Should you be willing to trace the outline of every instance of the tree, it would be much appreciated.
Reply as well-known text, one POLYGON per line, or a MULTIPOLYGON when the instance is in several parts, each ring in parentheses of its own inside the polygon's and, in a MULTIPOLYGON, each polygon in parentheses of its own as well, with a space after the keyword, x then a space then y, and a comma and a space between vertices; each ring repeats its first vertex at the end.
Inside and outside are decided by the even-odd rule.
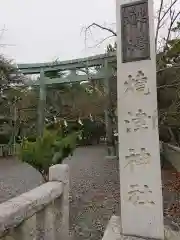
MULTIPOLYGON (((161 52, 158 52, 157 57, 157 78, 158 98, 159 114, 160 136, 162 141, 168 142, 172 142, 173 144, 180 145, 179 130, 179 126, 180 128, 179 122, 180 118, 179 111, 180 100, 179 95, 180 85, 179 81, 180 73, 180 60, 179 56, 180 52, 180 38, 170 38, 166 43, 164 47, 161 52)), ((174 33, 178 33, 180 29, 179 26, 179 22, 177 22, 176 26, 170 30, 174 33)))
POLYGON ((2 130, 0 134, 1 139, 1 143, 5 143, 12 142, 14 130, 15 130, 13 126, 12 105, 15 103, 10 100, 6 94, 6 90, 7 91, 11 89, 16 85, 21 83, 23 78, 21 74, 19 72, 17 68, 12 62, 12 61, 5 59, 1 54, 0 56, 0 107, 1 121, 1 128, 2 130))
MULTIPOLYGON (((156 23, 156 30, 155 41, 157 57, 157 83, 159 118, 160 140, 173 143, 173 144, 180 145, 180 101, 180 39, 179 35, 180 31, 180 11, 179 7, 180 1, 178 0, 172 0, 167 4, 167 0, 161 0, 157 14, 156 23)), ((110 37, 116 37, 116 32, 104 26, 99 24, 93 23, 85 29, 85 38, 87 41, 87 35, 95 27, 105 31, 110 34, 105 40, 110 37)), ((176 203, 171 204, 167 210, 168 215, 174 216, 175 215, 179 217, 180 209, 179 203, 176 198, 176 203)), ((170 187, 174 189, 178 198, 179 196, 179 185, 180 180, 178 176, 176 176, 176 179, 170 183, 170 187)), ((114 46, 110 44, 106 49, 111 52, 116 52, 116 43, 114 46)))
MULTIPOLYGON (((163 47, 167 45, 168 41, 171 39, 172 35, 172 31, 176 25, 178 21, 180 14, 179 6, 180 0, 169 0, 171 1, 165 0, 160 0, 160 3, 157 10, 155 18, 156 24, 156 28, 155 41, 157 52, 161 51, 163 47)), ((108 36, 98 42, 94 47, 98 46, 109 39, 113 38, 114 43, 117 36, 117 34, 115 30, 105 24, 104 25, 94 22, 88 26, 83 28, 83 30, 85 34, 85 39, 86 45, 87 47, 88 36, 93 34, 93 32, 92 32, 94 28, 99 29, 106 32, 108 36)), ((111 44, 109 46, 113 52, 116 48, 116 45, 114 49, 111 44)))
POLYGON ((100 86, 98 87, 93 84, 90 80, 89 82, 83 83, 64 84, 59 86, 58 88, 48 89, 47 98, 47 112, 46 117, 51 119, 54 117, 62 119, 62 118, 69 119, 87 118, 90 114, 95 115, 101 115, 105 107, 105 97, 103 91, 100 86))
POLYGON ((21 83, 23 78, 22 74, 21 74, 16 66, 16 65, 13 64, 11 60, 7 60, 4 56, 0 55, 0 87, 1 95, 2 97, 3 90, 9 87, 11 86, 9 85, 21 83))
POLYGON ((5 93, 9 102, 11 103, 12 112, 11 115, 13 118, 16 130, 15 134, 16 138, 19 136, 23 137, 24 136, 36 136, 36 132, 37 114, 38 97, 38 93, 37 89, 29 89, 28 86, 24 85, 20 86, 12 87, 6 90, 5 93), (14 115, 15 113, 16 117, 14 115))
POLYGON ((44 181, 48 181, 48 179, 49 167, 53 165, 62 163, 63 159, 67 157, 71 154, 71 156, 73 152, 76 147, 76 143, 78 136, 79 132, 72 132, 63 136, 61 129, 58 125, 58 129, 45 130, 43 136, 41 137, 36 138, 36 142, 30 142, 26 140, 24 140, 20 146, 19 151, 19 156, 22 161, 27 163, 29 164, 36 169, 41 173, 44 179, 44 181))
MULTIPOLYGON (((155 39, 157 55, 157 71, 158 93, 158 97, 160 125, 160 139, 166 141, 170 141, 176 143, 180 142, 180 137, 177 137, 178 133, 179 123, 179 84, 179 79, 180 73, 179 68, 180 38, 179 40, 180 26, 179 20, 180 16, 180 12, 179 7, 180 0, 172 0, 168 2, 165 0, 161 0, 158 9, 156 19, 156 30, 155 39)), ((89 26, 85 28, 85 39, 87 43, 87 41, 89 32, 91 35, 93 28, 97 28, 108 33, 107 37, 103 40, 105 41, 109 38, 116 38, 117 34, 112 28, 107 27, 107 25, 103 25, 95 23, 89 24, 89 26)), ((115 44, 108 44, 107 48, 107 52, 116 52, 116 40, 114 40, 115 44)), ((115 71, 118 66, 114 66, 115 71)), ((101 44, 102 40, 98 42, 101 44)))

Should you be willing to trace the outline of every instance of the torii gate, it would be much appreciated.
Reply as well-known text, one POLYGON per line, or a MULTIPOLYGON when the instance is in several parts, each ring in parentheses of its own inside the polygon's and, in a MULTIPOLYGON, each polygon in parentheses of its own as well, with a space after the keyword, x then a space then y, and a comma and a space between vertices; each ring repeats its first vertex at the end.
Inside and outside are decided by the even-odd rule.
MULTIPOLYGON (((113 76, 112 67, 113 64, 116 64, 116 54, 112 53, 106 53, 108 54, 103 54, 90 57, 58 62, 48 63, 38 63, 22 64, 18 64, 18 67, 24 75, 36 74, 40 74, 40 80, 33 82, 27 82, 31 86, 40 86, 39 98, 38 117, 38 127, 39 135, 42 135, 44 127, 45 117, 45 110, 44 112, 46 101, 46 88, 50 85, 54 84, 71 83, 92 80, 104 80, 106 88, 107 93, 109 96, 109 79, 113 76), (49 78, 45 76, 47 72, 67 71, 67 69, 71 73, 65 77, 53 78, 49 78), (102 66, 99 72, 95 74, 88 73, 88 68, 96 66, 102 66), (83 75, 78 75, 77 71, 82 71, 86 68, 87 73, 83 75)), ((109 116, 109 107, 108 105, 105 116, 106 126, 106 132, 107 142, 112 143, 112 125, 111 120, 109 116)), ((112 155, 112 151, 107 151, 111 152, 112 155)))

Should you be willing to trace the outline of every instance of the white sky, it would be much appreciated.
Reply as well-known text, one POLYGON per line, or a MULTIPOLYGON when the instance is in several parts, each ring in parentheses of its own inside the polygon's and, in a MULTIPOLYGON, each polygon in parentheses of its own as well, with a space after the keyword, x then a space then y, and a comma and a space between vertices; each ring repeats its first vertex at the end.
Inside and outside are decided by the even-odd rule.
MULTIPOLYGON (((88 46, 85 45, 85 37, 84 33, 81 33, 82 27, 86 26, 94 22, 101 24, 104 24, 115 29, 115 0, 0 0, 0 30, 5 26, 6 30, 0 40, 0 44, 8 44, 12 46, 1 47, 0 52, 20 63, 25 62, 42 62, 56 60, 54 59, 64 60, 102 53, 104 52, 107 42, 99 47, 89 47, 91 46, 95 46, 97 40, 101 40, 106 34, 105 32, 98 30, 93 31, 92 36, 88 34, 88 46)), ((157 3, 160 0, 156 0, 157 3)))

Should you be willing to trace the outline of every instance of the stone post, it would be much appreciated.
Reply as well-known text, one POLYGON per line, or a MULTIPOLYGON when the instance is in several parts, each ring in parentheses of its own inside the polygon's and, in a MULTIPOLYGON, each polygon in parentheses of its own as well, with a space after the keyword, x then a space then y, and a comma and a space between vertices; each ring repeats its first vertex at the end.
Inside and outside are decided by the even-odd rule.
POLYGON ((38 135, 41 136, 42 136, 44 130, 45 116, 46 99, 46 87, 45 80, 44 71, 45 70, 41 69, 40 76, 40 87, 39 98, 38 115, 38 135))
POLYGON ((121 208, 122 232, 124 235, 137 236, 148 238, 164 239, 161 176, 159 144, 158 127, 157 100, 156 81, 156 57, 155 46, 154 27, 153 0, 143 0, 139 1, 131 0, 117 0, 117 59, 118 89, 118 118, 119 144, 120 173, 121 193, 121 208))
POLYGON ((105 119, 106 131, 106 135, 107 151, 109 157, 111 157, 115 155, 115 153, 113 143, 113 125, 112 120, 110 116, 111 105, 110 96, 110 77, 112 76, 112 72, 109 65, 107 60, 106 59, 104 63, 104 67, 105 75, 106 77, 104 81, 105 85, 105 90, 107 97, 106 107, 105 112, 105 119))
POLYGON ((54 219, 55 239, 69 239, 69 169, 68 165, 64 164, 58 164, 60 165, 55 165, 49 168, 49 181, 58 181, 63 183, 64 185, 63 194, 60 198, 60 199, 55 200, 54 205, 54 215, 57 217, 54 219))
POLYGON ((34 215, 34 216, 29 219, 28 219, 21 224, 16 228, 15 228, 11 231, 12 235, 11 234, 12 238, 9 236, 8 238, 8 236, 3 239, 4 240, 22 240, 20 239, 26 240, 30 240, 34 239, 39 240, 37 239, 36 230, 36 215, 34 215))

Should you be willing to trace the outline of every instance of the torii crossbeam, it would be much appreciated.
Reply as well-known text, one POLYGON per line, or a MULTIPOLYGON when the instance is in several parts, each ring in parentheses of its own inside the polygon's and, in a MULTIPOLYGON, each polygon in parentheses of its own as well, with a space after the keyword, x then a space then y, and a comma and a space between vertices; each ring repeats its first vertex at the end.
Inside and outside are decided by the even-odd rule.
MULTIPOLYGON (((38 63, 18 64, 19 71, 25 75, 40 74, 40 79, 36 81, 28 81, 27 84, 31 86, 40 86, 38 117, 38 127, 39 135, 42 135, 43 132, 45 119, 44 112, 46 101, 46 89, 49 85, 67 83, 79 82, 91 80, 104 80, 107 90, 107 94, 109 94, 109 79, 113 76, 112 69, 112 65, 116 63, 116 53, 108 53, 106 54, 96 55, 85 58, 81 58, 67 61, 59 61, 43 63, 38 63), (66 76, 62 76, 58 78, 52 78, 46 77, 46 73, 51 72, 58 72, 67 71, 67 70, 71 72, 66 76), (100 71, 94 74, 90 73, 81 75, 76 72, 85 69, 87 70, 92 67, 96 67, 97 66, 101 66, 100 71)), ((110 122, 108 111, 106 111, 106 128, 109 128, 110 122)), ((106 131, 108 135, 112 131, 106 131)), ((107 136, 108 139, 111 136, 107 136)))

